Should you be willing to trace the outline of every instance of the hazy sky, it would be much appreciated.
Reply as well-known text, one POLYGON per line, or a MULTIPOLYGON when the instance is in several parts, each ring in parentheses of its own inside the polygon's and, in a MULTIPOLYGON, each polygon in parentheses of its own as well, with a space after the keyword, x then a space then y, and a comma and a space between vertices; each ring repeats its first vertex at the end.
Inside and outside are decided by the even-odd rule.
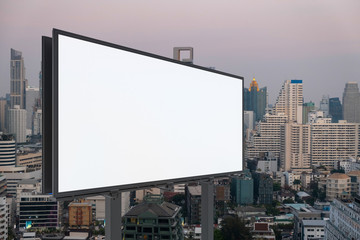
POLYGON ((318 106, 321 95, 328 94, 332 97, 341 97, 346 82, 351 81, 359 82, 360 70, 360 0, 306 0, 298 1, 276 0, 243 0, 225 1, 199 0, 193 1, 145 0, 106 0, 102 1, 88 0, 65 1, 31 0, 0 0, 0 97, 9 92, 9 72, 10 48, 22 51, 25 62, 26 76, 31 86, 38 86, 38 74, 40 70, 41 52, 41 35, 50 36, 53 27, 172 58, 172 49, 176 46, 194 46, 194 61, 197 65, 217 67, 216 69, 245 77, 245 84, 247 88, 254 75, 260 86, 268 86, 270 103, 274 102, 284 80, 289 79, 302 79, 304 84, 304 93, 305 101, 313 100, 318 106))

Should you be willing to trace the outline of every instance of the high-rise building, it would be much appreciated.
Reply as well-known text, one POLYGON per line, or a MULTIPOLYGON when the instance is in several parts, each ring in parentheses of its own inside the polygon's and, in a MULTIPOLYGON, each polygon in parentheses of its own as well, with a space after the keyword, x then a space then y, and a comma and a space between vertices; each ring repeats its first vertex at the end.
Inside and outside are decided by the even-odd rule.
POLYGON ((306 124, 286 123, 282 128, 283 136, 281 140, 281 152, 280 156, 281 162, 281 168, 285 171, 296 170, 297 168, 300 172, 301 170, 310 168, 311 152, 310 126, 311 125, 306 124))
POLYGON ((42 109, 38 109, 33 113, 32 126, 32 134, 35 135, 42 135, 42 109))
POLYGON ((10 108, 12 108, 16 105, 19 105, 21 109, 25 109, 26 105, 26 88, 25 71, 24 60, 21 52, 13 49, 11 49, 10 73, 10 108))
POLYGON ((360 95, 358 85, 356 82, 349 82, 347 83, 346 83, 343 95, 343 116, 344 120, 346 120, 351 123, 360 123, 360 95))
POLYGON ((354 157, 358 155, 359 147, 359 124, 353 123, 348 123, 342 119, 339 123, 328 123, 321 121, 311 124, 311 164, 319 166, 322 165, 326 167, 330 170, 334 168, 338 161, 346 159, 349 157, 354 157))
POLYGON ((302 113, 303 101, 303 85, 302 80, 286 80, 282 86, 278 96, 273 110, 274 114, 282 113, 288 116, 289 121, 295 121, 300 124, 302 124, 302 117, 303 111, 302 113))
POLYGON ((311 102, 304 103, 303 106, 303 118, 302 123, 304 124, 308 123, 308 116, 309 112, 313 111, 314 109, 315 111, 315 105, 314 103, 310 101, 311 102))
POLYGON ((329 98, 329 115, 330 115, 332 119, 332 123, 338 123, 340 119, 341 121, 343 118, 342 106, 340 101, 338 97, 334 97, 336 98, 329 98))
POLYGON ((329 96, 327 95, 323 95, 321 101, 320 100, 320 105, 319 110, 324 112, 324 117, 328 117, 329 115, 329 96))
POLYGON ((1 135, 0 138, 0 168, 6 166, 12 166, 14 167, 16 163, 16 146, 15 141, 14 141, 12 136, 10 135, 1 135))
POLYGON ((260 153, 270 152, 274 153, 275 157, 280 157, 281 132, 281 128, 288 120, 288 116, 283 114, 284 113, 280 113, 276 115, 265 114, 264 119, 258 125, 256 134, 252 138, 245 151, 246 157, 250 159, 257 158, 260 156, 260 153))
POLYGON ((258 83, 256 81, 254 77, 253 79, 248 90, 246 87, 244 90, 244 102, 245 100, 244 106, 244 110, 249 111, 253 111, 254 113, 254 120, 257 121, 263 120, 262 119, 265 114, 265 110, 267 105, 267 88, 265 87, 259 89, 258 83))
POLYGON ((252 111, 244 111, 244 128, 245 134, 247 130, 251 130, 250 131, 254 129, 254 123, 255 121, 254 116, 254 112, 252 111))
POLYGON ((8 109, 8 130, 9 134, 13 134, 17 143, 22 143, 26 142, 26 110, 24 109, 20 109, 20 105, 15 105, 13 109, 8 109))
POLYGON ((37 104, 38 106, 37 101, 39 101, 39 88, 29 87, 27 87, 26 90, 26 113, 27 111, 26 128, 28 129, 32 129, 32 123, 33 115, 35 111, 35 107, 37 104))
POLYGON ((7 102, 6 98, 0 98, 0 132, 6 132, 6 116, 7 106, 7 102))

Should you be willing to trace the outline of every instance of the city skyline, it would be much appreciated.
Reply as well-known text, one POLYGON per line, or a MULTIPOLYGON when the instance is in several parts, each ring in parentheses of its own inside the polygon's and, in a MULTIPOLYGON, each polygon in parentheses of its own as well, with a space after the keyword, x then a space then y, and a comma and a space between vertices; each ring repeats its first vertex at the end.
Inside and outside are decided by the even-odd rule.
POLYGON ((156 4, 148 2, 139 4, 126 2, 109 1, 105 4, 88 3, 84 1, 51 3, 41 0, 27 2, 0 2, 0 34, 4 37, 0 46, 0 96, 4 96, 9 90, 10 79, 9 70, 10 48, 22 51, 26 69, 26 76, 31 86, 37 86, 41 59, 41 35, 50 36, 53 27, 77 33, 171 58, 173 47, 186 46, 194 47, 194 64, 213 68, 245 77, 245 87, 249 86, 253 76, 257 79, 260 87, 268 86, 269 103, 273 103, 284 80, 302 79, 304 83, 304 102, 312 100, 317 106, 323 94, 327 94, 331 97, 341 97, 346 82, 355 81, 360 74, 360 32, 357 25, 360 20, 358 12, 360 5, 359 1, 349 1, 341 4, 337 1, 306 1, 291 3, 279 1, 239 2, 233 1, 227 4, 207 2, 191 2, 171 3, 160 1, 156 4))

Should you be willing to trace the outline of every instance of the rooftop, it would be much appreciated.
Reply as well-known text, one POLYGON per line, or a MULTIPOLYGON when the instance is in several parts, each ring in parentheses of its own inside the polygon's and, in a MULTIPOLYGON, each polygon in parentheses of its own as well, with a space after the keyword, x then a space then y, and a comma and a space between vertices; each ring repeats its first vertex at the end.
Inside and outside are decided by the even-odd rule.
POLYGON ((303 221, 303 226, 312 226, 325 227, 326 223, 326 220, 303 220, 302 223, 303 221))
POLYGON ((330 179, 345 179, 349 178, 349 176, 345 174, 341 173, 335 173, 331 175, 327 178, 330 179))
POLYGON ((198 186, 188 186, 188 190, 191 195, 196 195, 200 196, 201 194, 201 187, 200 185, 198 186))
POLYGON ((166 202, 157 203, 155 202, 148 202, 144 201, 130 209, 125 215, 125 217, 137 217, 142 214, 147 212, 158 217, 165 217, 169 218, 174 216, 175 215, 180 211, 180 207, 174 204, 166 202))
POLYGON ((346 174, 348 175, 351 176, 349 175, 355 176, 353 175, 358 176, 360 176, 360 170, 353 170, 355 171, 351 171, 346 174))

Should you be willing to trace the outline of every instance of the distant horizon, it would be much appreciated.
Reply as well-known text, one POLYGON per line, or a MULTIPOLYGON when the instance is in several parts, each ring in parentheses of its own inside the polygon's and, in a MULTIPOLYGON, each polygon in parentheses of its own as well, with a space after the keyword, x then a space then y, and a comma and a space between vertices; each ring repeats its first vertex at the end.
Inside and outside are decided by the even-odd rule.
POLYGON ((4 2, 0 2, 0 34, 2 38, 0 46, 0 97, 10 90, 10 76, 9 72, 10 48, 21 51, 24 58, 27 78, 30 86, 38 86, 38 77, 41 67, 41 36, 50 36, 53 28, 65 30, 116 44, 167 57, 172 58, 173 47, 189 46, 194 48, 194 64, 206 67, 213 67, 221 71, 244 77, 247 88, 254 76, 261 87, 268 87, 269 104, 274 104, 281 86, 285 80, 300 79, 304 81, 304 102, 312 101, 318 106, 323 95, 342 98, 346 82, 357 81, 360 75, 360 33, 358 25, 360 21, 360 0, 350 0, 343 2, 331 0, 285 2, 280 0, 232 1, 226 3, 202 1, 191 1, 171 2, 160 0, 156 2, 121 2, 114 0, 109 0, 104 3, 98 3, 81 0, 75 2, 67 0, 52 3, 42 0, 4 2))

